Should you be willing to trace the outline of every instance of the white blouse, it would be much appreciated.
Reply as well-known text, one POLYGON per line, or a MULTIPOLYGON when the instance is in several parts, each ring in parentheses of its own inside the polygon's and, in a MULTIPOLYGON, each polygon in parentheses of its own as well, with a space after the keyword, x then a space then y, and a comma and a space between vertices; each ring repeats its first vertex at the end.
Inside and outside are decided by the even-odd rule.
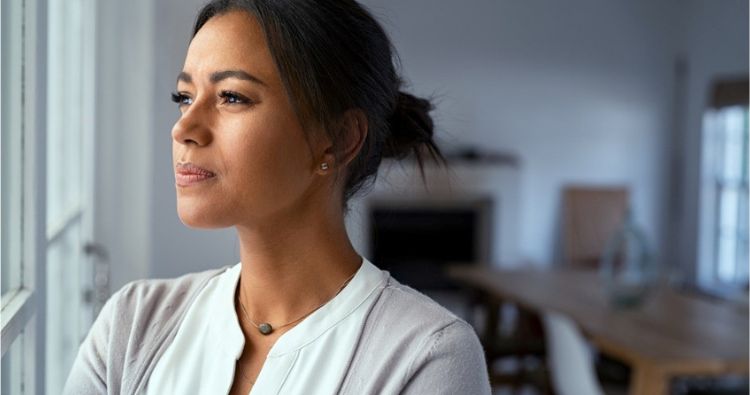
MULTIPOLYGON (((250 394, 254 395, 277 394, 332 394, 337 391, 345 376, 347 366, 352 356, 368 312, 379 294, 376 290, 385 286, 387 275, 363 257, 363 263, 347 286, 335 297, 278 338, 270 351, 250 394)), ((238 263, 210 281, 200 293, 189 308, 173 341, 157 363, 144 391, 145 395, 178 394, 228 394, 233 383, 236 362, 242 354, 245 340, 235 312, 234 297, 242 266, 238 263)))

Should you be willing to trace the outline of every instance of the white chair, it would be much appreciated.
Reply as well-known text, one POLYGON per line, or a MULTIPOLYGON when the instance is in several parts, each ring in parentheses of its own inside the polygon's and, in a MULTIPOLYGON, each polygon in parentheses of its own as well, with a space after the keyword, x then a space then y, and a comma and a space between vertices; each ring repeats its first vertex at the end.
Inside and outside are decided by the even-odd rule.
POLYGON ((544 324, 547 349, 547 356, 552 384, 556 394, 563 395, 603 395, 604 393, 596 377, 591 354, 585 341, 574 322, 566 316, 552 312, 546 312, 541 316, 544 324))

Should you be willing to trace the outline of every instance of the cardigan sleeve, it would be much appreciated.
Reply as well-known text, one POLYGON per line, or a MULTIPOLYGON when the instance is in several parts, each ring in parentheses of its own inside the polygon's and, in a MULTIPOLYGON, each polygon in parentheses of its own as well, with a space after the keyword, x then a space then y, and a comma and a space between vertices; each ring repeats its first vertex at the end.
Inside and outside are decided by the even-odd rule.
POLYGON ((108 378, 117 373, 118 366, 113 366, 109 360, 109 352, 112 345, 112 325, 114 321, 116 308, 123 292, 122 288, 109 298, 103 307, 80 347, 63 389, 63 394, 68 395, 107 394, 116 394, 120 392, 115 388, 109 388, 108 378))
POLYGON ((457 320, 431 335, 410 368, 411 375, 401 393, 405 395, 430 394, 463 394, 490 395, 491 393, 483 349, 473 329, 469 324, 457 320))
POLYGON ((136 280, 125 285, 107 301, 80 347, 63 391, 64 395, 78 395, 99 394, 116 395, 137 393, 150 374, 150 369, 169 343, 192 300, 209 280, 227 268, 226 267, 196 273, 190 273, 175 279, 149 280, 136 280))

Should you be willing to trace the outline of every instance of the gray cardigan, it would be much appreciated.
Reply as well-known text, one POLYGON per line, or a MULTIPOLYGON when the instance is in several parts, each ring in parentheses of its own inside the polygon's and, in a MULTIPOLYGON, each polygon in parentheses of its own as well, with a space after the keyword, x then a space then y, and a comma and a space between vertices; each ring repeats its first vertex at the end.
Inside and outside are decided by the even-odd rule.
MULTIPOLYGON (((482 347, 472 327, 424 295, 388 276, 387 282, 369 312, 347 372, 339 388, 338 394, 490 394, 488 376, 482 347)), ((166 280, 140 280, 126 285, 111 297, 102 310, 81 346, 65 386, 64 394, 141 394, 156 363, 172 341, 187 310, 201 289, 225 269, 217 269, 166 280)))

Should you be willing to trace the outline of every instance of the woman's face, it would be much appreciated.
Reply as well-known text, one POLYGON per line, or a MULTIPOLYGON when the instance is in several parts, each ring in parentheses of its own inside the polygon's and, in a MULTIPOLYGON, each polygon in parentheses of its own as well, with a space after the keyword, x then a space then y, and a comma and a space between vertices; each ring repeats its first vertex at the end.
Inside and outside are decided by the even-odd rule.
POLYGON ((173 145, 173 160, 176 182, 178 214, 183 223, 191 227, 212 228, 256 223, 279 218, 306 208, 311 196, 322 184, 320 164, 324 159, 314 152, 322 153, 324 148, 309 145, 284 88, 260 26, 252 16, 243 12, 230 12, 210 19, 196 34, 189 47, 183 69, 178 78, 176 97, 182 115, 172 129, 173 145))

